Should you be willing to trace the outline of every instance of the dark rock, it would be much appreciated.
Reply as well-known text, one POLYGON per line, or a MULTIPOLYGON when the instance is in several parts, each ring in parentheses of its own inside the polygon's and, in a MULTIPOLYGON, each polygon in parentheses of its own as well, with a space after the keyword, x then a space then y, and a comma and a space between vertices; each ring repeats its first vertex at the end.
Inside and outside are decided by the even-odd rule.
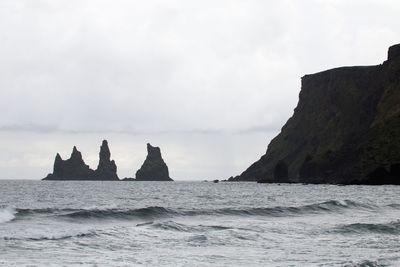
POLYGON ((61 156, 57 153, 54 164, 53 173, 48 175, 42 180, 111 180, 109 181, 119 180, 117 174, 116 175, 117 168, 114 161, 110 161, 110 153, 107 142, 108 141, 104 140, 100 150, 99 157, 100 155, 99 164, 97 170, 95 171, 89 168, 85 163, 80 152, 74 147, 70 158, 66 160, 62 160, 61 156))
POLYGON ((289 181, 288 176, 288 168, 284 161, 279 161, 276 165, 274 169, 274 180, 278 182, 287 182, 289 181))
POLYGON ((391 176, 398 181, 399 184, 400 182, 400 163, 396 163, 398 164, 393 164, 391 167, 390 172, 391 176))
POLYGON ((160 147, 154 147, 147 143, 147 150, 148 154, 145 161, 141 167, 136 173, 136 181, 173 181, 169 176, 168 168, 161 156, 160 147))
POLYGON ((379 167, 367 175, 367 180, 366 178, 365 184, 374 185, 379 185, 386 184, 390 183, 391 177, 390 173, 383 167, 379 167))
POLYGON ((400 162, 400 45, 395 45, 389 48, 387 61, 380 65, 360 67, 342 67, 304 76, 298 104, 293 115, 282 128, 281 133, 272 140, 268 146, 266 153, 239 176, 231 179, 233 181, 250 181, 279 182, 282 176, 277 173, 278 162, 283 161, 287 166, 289 182, 310 183, 321 183, 344 184, 397 183, 393 177, 399 177, 397 167, 389 172, 389 176, 383 171, 400 162))
POLYGON ((61 156, 57 153, 55 160, 54 165, 53 173, 48 175, 42 180, 93 180, 94 176, 94 171, 90 169, 88 165, 83 161, 81 153, 77 150, 75 146, 74 147, 70 158, 66 160, 62 160, 61 156))
POLYGON ((123 181, 136 181, 136 179, 134 178, 128 177, 126 177, 121 180, 123 181))
POLYGON ((394 60, 399 58, 400 56, 400 44, 396 44, 398 45, 394 45, 389 48, 388 53, 388 60, 394 60))
POLYGON ((232 177, 228 178, 228 181, 239 181, 240 176, 234 176, 236 177, 230 176, 232 177))
POLYGON ((367 180, 366 178, 365 184, 374 185, 382 185, 387 184, 400 185, 400 164, 393 164, 390 169, 390 172, 383 167, 382 166, 377 168, 373 171, 367 175, 367 180))
POLYGON ((114 160, 110 160, 110 151, 109 149, 107 140, 103 140, 102 144, 100 148, 99 157, 99 163, 95 173, 96 180, 119 180, 118 176, 117 175, 117 167, 114 160))

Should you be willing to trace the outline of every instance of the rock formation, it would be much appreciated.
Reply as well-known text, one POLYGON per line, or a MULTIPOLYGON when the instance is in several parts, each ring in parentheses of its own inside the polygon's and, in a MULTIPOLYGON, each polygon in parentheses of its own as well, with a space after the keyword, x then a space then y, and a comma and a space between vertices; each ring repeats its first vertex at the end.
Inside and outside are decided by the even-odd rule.
POLYGON ((43 180, 93 180, 94 171, 90 169, 88 165, 86 165, 82 158, 81 151, 80 153, 74 145, 70 158, 66 160, 62 160, 61 156, 57 153, 54 164, 53 174, 48 174, 43 180))
POLYGON ((107 140, 103 140, 102 144, 100 148, 99 157, 99 163, 97 168, 95 172, 95 176, 96 180, 119 180, 118 176, 117 175, 117 167, 114 160, 110 160, 110 151, 109 149, 107 140))
POLYGON ((147 150, 148 154, 143 164, 140 169, 136 173, 136 181, 173 181, 169 176, 168 168, 161 156, 160 147, 154 147, 147 143, 147 150))
POLYGON ((43 180, 119 180, 116 173, 117 169, 116 165, 114 161, 110 161, 110 152, 107 141, 104 140, 101 147, 99 155, 100 157, 98 167, 95 171, 89 168, 85 163, 82 158, 81 152, 78 151, 74 145, 74 147, 70 158, 66 160, 62 160, 61 156, 57 153, 54 164, 53 174, 48 174, 43 180))
POLYGON ((229 179, 235 181, 251 181, 278 182, 283 179, 289 182, 318 183, 363 184, 400 184, 399 166, 400 162, 400 45, 395 45, 389 48, 388 59, 382 65, 361 67, 345 67, 333 69, 311 75, 307 75, 302 78, 302 86, 298 103, 293 115, 282 128, 281 133, 271 141, 266 152, 263 156, 240 175, 229 179))

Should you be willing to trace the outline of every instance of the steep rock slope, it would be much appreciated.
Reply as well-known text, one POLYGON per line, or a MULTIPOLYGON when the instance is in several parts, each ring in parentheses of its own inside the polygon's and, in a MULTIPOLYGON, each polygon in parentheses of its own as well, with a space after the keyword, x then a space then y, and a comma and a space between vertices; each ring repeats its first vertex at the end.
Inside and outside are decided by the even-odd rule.
POLYGON ((240 175, 230 180, 239 181, 287 182, 362 184, 400 184, 399 166, 400 162, 400 45, 395 45, 389 48, 388 59, 382 65, 361 67, 344 67, 304 76, 298 104, 293 115, 283 127, 280 134, 272 140, 268 147, 266 154, 240 175))

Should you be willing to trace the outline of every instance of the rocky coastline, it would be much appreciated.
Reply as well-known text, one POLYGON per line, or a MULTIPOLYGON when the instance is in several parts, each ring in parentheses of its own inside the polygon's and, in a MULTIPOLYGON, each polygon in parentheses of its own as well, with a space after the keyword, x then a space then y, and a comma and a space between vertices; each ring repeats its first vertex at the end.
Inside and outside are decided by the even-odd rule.
POLYGON ((264 183, 360 184, 400 184, 400 43, 389 48, 387 61, 375 66, 343 67, 329 70, 303 77, 299 100, 293 115, 282 128, 281 133, 271 141, 264 155, 238 176, 229 178, 229 181, 256 181, 264 183))

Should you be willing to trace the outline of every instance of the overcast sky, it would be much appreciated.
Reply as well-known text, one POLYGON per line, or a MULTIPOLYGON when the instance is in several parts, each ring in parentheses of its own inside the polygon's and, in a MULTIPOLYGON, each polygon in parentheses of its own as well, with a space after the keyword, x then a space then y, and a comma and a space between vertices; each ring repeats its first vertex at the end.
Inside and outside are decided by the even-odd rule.
POLYGON ((400 42, 400 2, 396 0, 279 0, 274 1, 240 0, 205 0, 201 1, 179 0, 162 1, 96 0, 0 0, 0 157, 0 179, 40 179, 52 171, 55 154, 59 151, 64 160, 68 158, 75 144, 81 152, 86 162, 93 168, 97 167, 99 147, 103 139, 108 139, 112 157, 116 161, 120 178, 133 176, 145 159, 147 142, 160 147, 164 158, 170 168, 170 176, 177 180, 226 178, 240 173, 265 152, 268 144, 291 115, 297 103, 301 76, 340 66, 380 64, 385 60, 388 46, 400 42))

